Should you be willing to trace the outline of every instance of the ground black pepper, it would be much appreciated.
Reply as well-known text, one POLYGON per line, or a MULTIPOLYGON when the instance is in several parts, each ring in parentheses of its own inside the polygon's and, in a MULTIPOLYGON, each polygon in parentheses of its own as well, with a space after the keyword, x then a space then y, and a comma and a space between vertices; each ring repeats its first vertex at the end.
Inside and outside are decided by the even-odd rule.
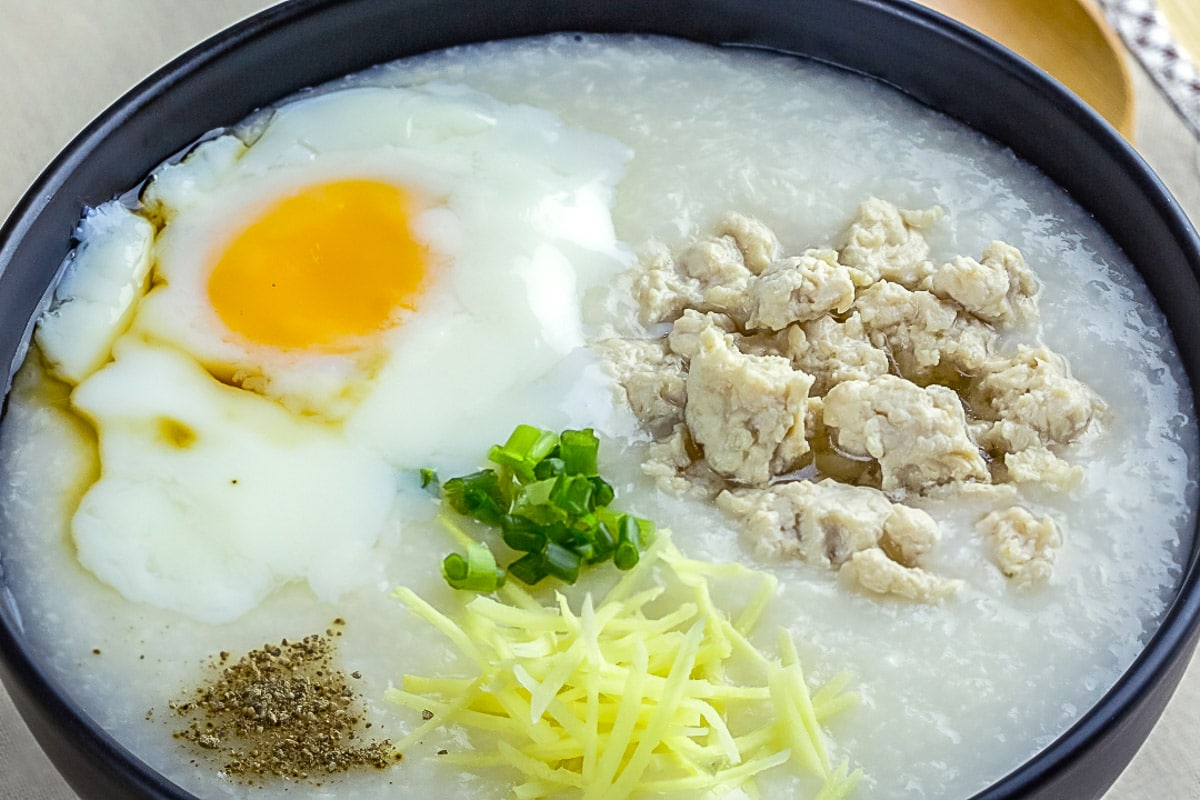
POLYGON ((263 645, 234 662, 229 652, 221 652, 212 664, 216 676, 185 700, 169 706, 189 723, 174 736, 195 745, 200 752, 230 776, 250 782, 267 778, 311 780, 357 768, 384 769, 400 759, 387 740, 361 742, 357 734, 367 726, 359 697, 349 685, 345 674, 333 664, 333 647, 327 636, 311 635, 299 641, 263 645))

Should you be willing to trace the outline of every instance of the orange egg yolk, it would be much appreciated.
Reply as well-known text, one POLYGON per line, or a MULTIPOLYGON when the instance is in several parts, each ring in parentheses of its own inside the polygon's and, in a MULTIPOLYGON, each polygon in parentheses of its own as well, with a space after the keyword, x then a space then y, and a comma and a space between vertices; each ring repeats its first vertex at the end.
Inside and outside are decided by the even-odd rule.
POLYGON ((253 343, 283 349, 316 349, 342 351, 356 347, 361 339, 394 324, 398 309, 411 308, 424 280, 424 249, 413 239, 409 225, 409 197, 396 186, 372 180, 347 180, 313 185, 274 203, 234 239, 220 256, 208 278, 209 303, 228 328, 253 343))

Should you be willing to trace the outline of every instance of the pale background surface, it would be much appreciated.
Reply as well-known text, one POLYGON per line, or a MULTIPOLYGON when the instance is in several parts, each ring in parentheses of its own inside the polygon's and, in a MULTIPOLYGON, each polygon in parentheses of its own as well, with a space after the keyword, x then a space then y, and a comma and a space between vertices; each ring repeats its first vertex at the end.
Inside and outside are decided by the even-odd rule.
MULTIPOLYGON (((193 44, 230 23, 273 3, 257 0, 0 0, 0 219, 6 216, 38 173, 83 126, 140 79, 193 44)), ((1105 800, 1181 800, 1200 797, 1200 714, 1200 669, 1194 663, 1170 706, 1138 756, 1105 800)), ((1136 141, 1145 158, 1164 180, 1193 220, 1200 220, 1200 143, 1193 139, 1130 58, 1137 98, 1136 141)), ((75 795, 56 774, 17 715, 7 694, 0 688, 0 800, 75 800, 75 795)))

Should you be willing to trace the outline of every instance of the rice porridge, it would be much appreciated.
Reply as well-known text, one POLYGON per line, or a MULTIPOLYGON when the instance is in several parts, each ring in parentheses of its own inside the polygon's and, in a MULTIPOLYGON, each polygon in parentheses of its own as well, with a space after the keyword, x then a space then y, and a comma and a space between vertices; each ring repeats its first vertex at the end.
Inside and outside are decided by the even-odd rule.
MULTIPOLYGON (((466 767, 449 756, 485 750, 495 735, 454 724, 433 727, 392 761, 316 776, 248 778, 207 757, 177 707, 245 652, 327 631, 334 650, 323 670, 340 672, 361 706, 362 742, 401 741, 429 718, 393 700, 404 676, 471 677, 454 643, 392 594, 399 587, 456 621, 466 601, 438 572, 455 543, 418 471, 469 474, 520 423, 556 430, 595 428, 601 468, 623 509, 666 528, 680 564, 741 564, 775 579, 750 642, 771 652, 776 630, 786 629, 812 690, 847 677, 858 700, 822 722, 832 764, 862 771, 850 798, 965 798, 1012 770, 1067 729, 1115 683, 1151 634, 1179 577, 1196 499, 1196 431, 1190 391, 1160 311, 1122 252, 1060 188, 993 142, 875 82, 792 57, 655 38, 565 35, 452 49, 375 68, 314 91, 204 143, 125 200, 93 211, 80 228, 81 246, 12 390, 0 435, 0 561, 17 615, 54 678, 92 718, 141 759, 199 797, 512 797, 514 769, 490 762, 466 767), (802 429, 792 458, 770 450, 771 474, 709 462, 702 492, 655 469, 672 424, 687 427, 675 478, 695 476, 696 450, 718 450, 696 416, 648 423, 613 367, 612 341, 643 339, 698 375, 696 349, 663 350, 683 319, 703 320, 710 347, 792 374, 782 342, 791 325, 843 326, 867 313, 864 295, 893 288, 951 307, 950 347, 983 335, 988 359, 1038 351, 1062 355, 1062 378, 1082 394, 1071 433, 1033 447, 979 444, 980 365, 916 377, 909 350, 887 335, 872 379, 809 379, 783 430, 802 429), (820 274, 849 269, 848 249, 873 215, 919 238, 927 275, 853 278, 816 313, 778 320, 757 307, 741 318, 712 296, 747 298, 745 285, 711 283, 669 315, 647 319, 637 293, 656 254, 682 264, 699 241, 751 262, 729 219, 771 232, 772 262, 787 256, 820 274), (304 304, 309 288, 290 294, 237 261, 239 249, 283 207, 280 238, 316 203, 344 208, 385 191, 413 240, 380 258, 406 263, 405 284, 371 273, 346 278, 345 308, 328 335, 305 322, 344 302, 322 287, 301 321, 255 323, 247 310, 304 304), (803 534, 763 547, 734 509, 753 490, 830 476, 807 452, 819 423, 830 453, 864 467, 838 485, 883 498, 881 520, 901 507, 938 531, 910 557, 876 530, 854 575, 852 553, 788 554, 803 534), (903 374, 909 394, 959 420, 965 464, 922 478, 853 439, 848 393, 903 374), (1007 306, 970 306, 955 293, 958 258, 1009 264, 1007 306), (205 259, 231 270, 233 291, 261 280, 263 293, 225 313, 205 259), (98 330, 85 307, 105 293, 132 298, 98 330), (867 557, 909 570, 886 586, 863 576, 867 557), (81 271, 117 263, 118 289, 95 289, 81 271), (357 301, 386 295, 383 310, 357 301), (207 288, 213 309, 191 299, 207 288), (377 311, 381 321, 346 330, 377 311)), ((614 583, 596 568, 572 586, 539 584, 530 594, 550 606, 558 589, 576 611, 614 583)), ((764 767, 758 789, 814 797, 822 780, 764 767)), ((383 225, 372 207, 349 213, 355 246, 383 225)), ((738 588, 715 587, 716 599, 739 609, 738 588)))

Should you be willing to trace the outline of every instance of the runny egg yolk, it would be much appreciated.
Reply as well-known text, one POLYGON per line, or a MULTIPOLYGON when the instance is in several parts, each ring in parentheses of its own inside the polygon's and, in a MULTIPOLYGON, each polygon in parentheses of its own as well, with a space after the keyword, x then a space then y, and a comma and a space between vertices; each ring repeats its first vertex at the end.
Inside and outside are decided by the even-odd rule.
POLYGON ((424 251, 411 234, 408 217, 409 199, 399 187, 372 180, 348 180, 312 185, 275 202, 245 228, 220 255, 207 280, 211 306, 229 329, 255 344, 284 349, 349 350, 359 341, 393 324, 398 309, 413 308, 424 277, 424 251))

